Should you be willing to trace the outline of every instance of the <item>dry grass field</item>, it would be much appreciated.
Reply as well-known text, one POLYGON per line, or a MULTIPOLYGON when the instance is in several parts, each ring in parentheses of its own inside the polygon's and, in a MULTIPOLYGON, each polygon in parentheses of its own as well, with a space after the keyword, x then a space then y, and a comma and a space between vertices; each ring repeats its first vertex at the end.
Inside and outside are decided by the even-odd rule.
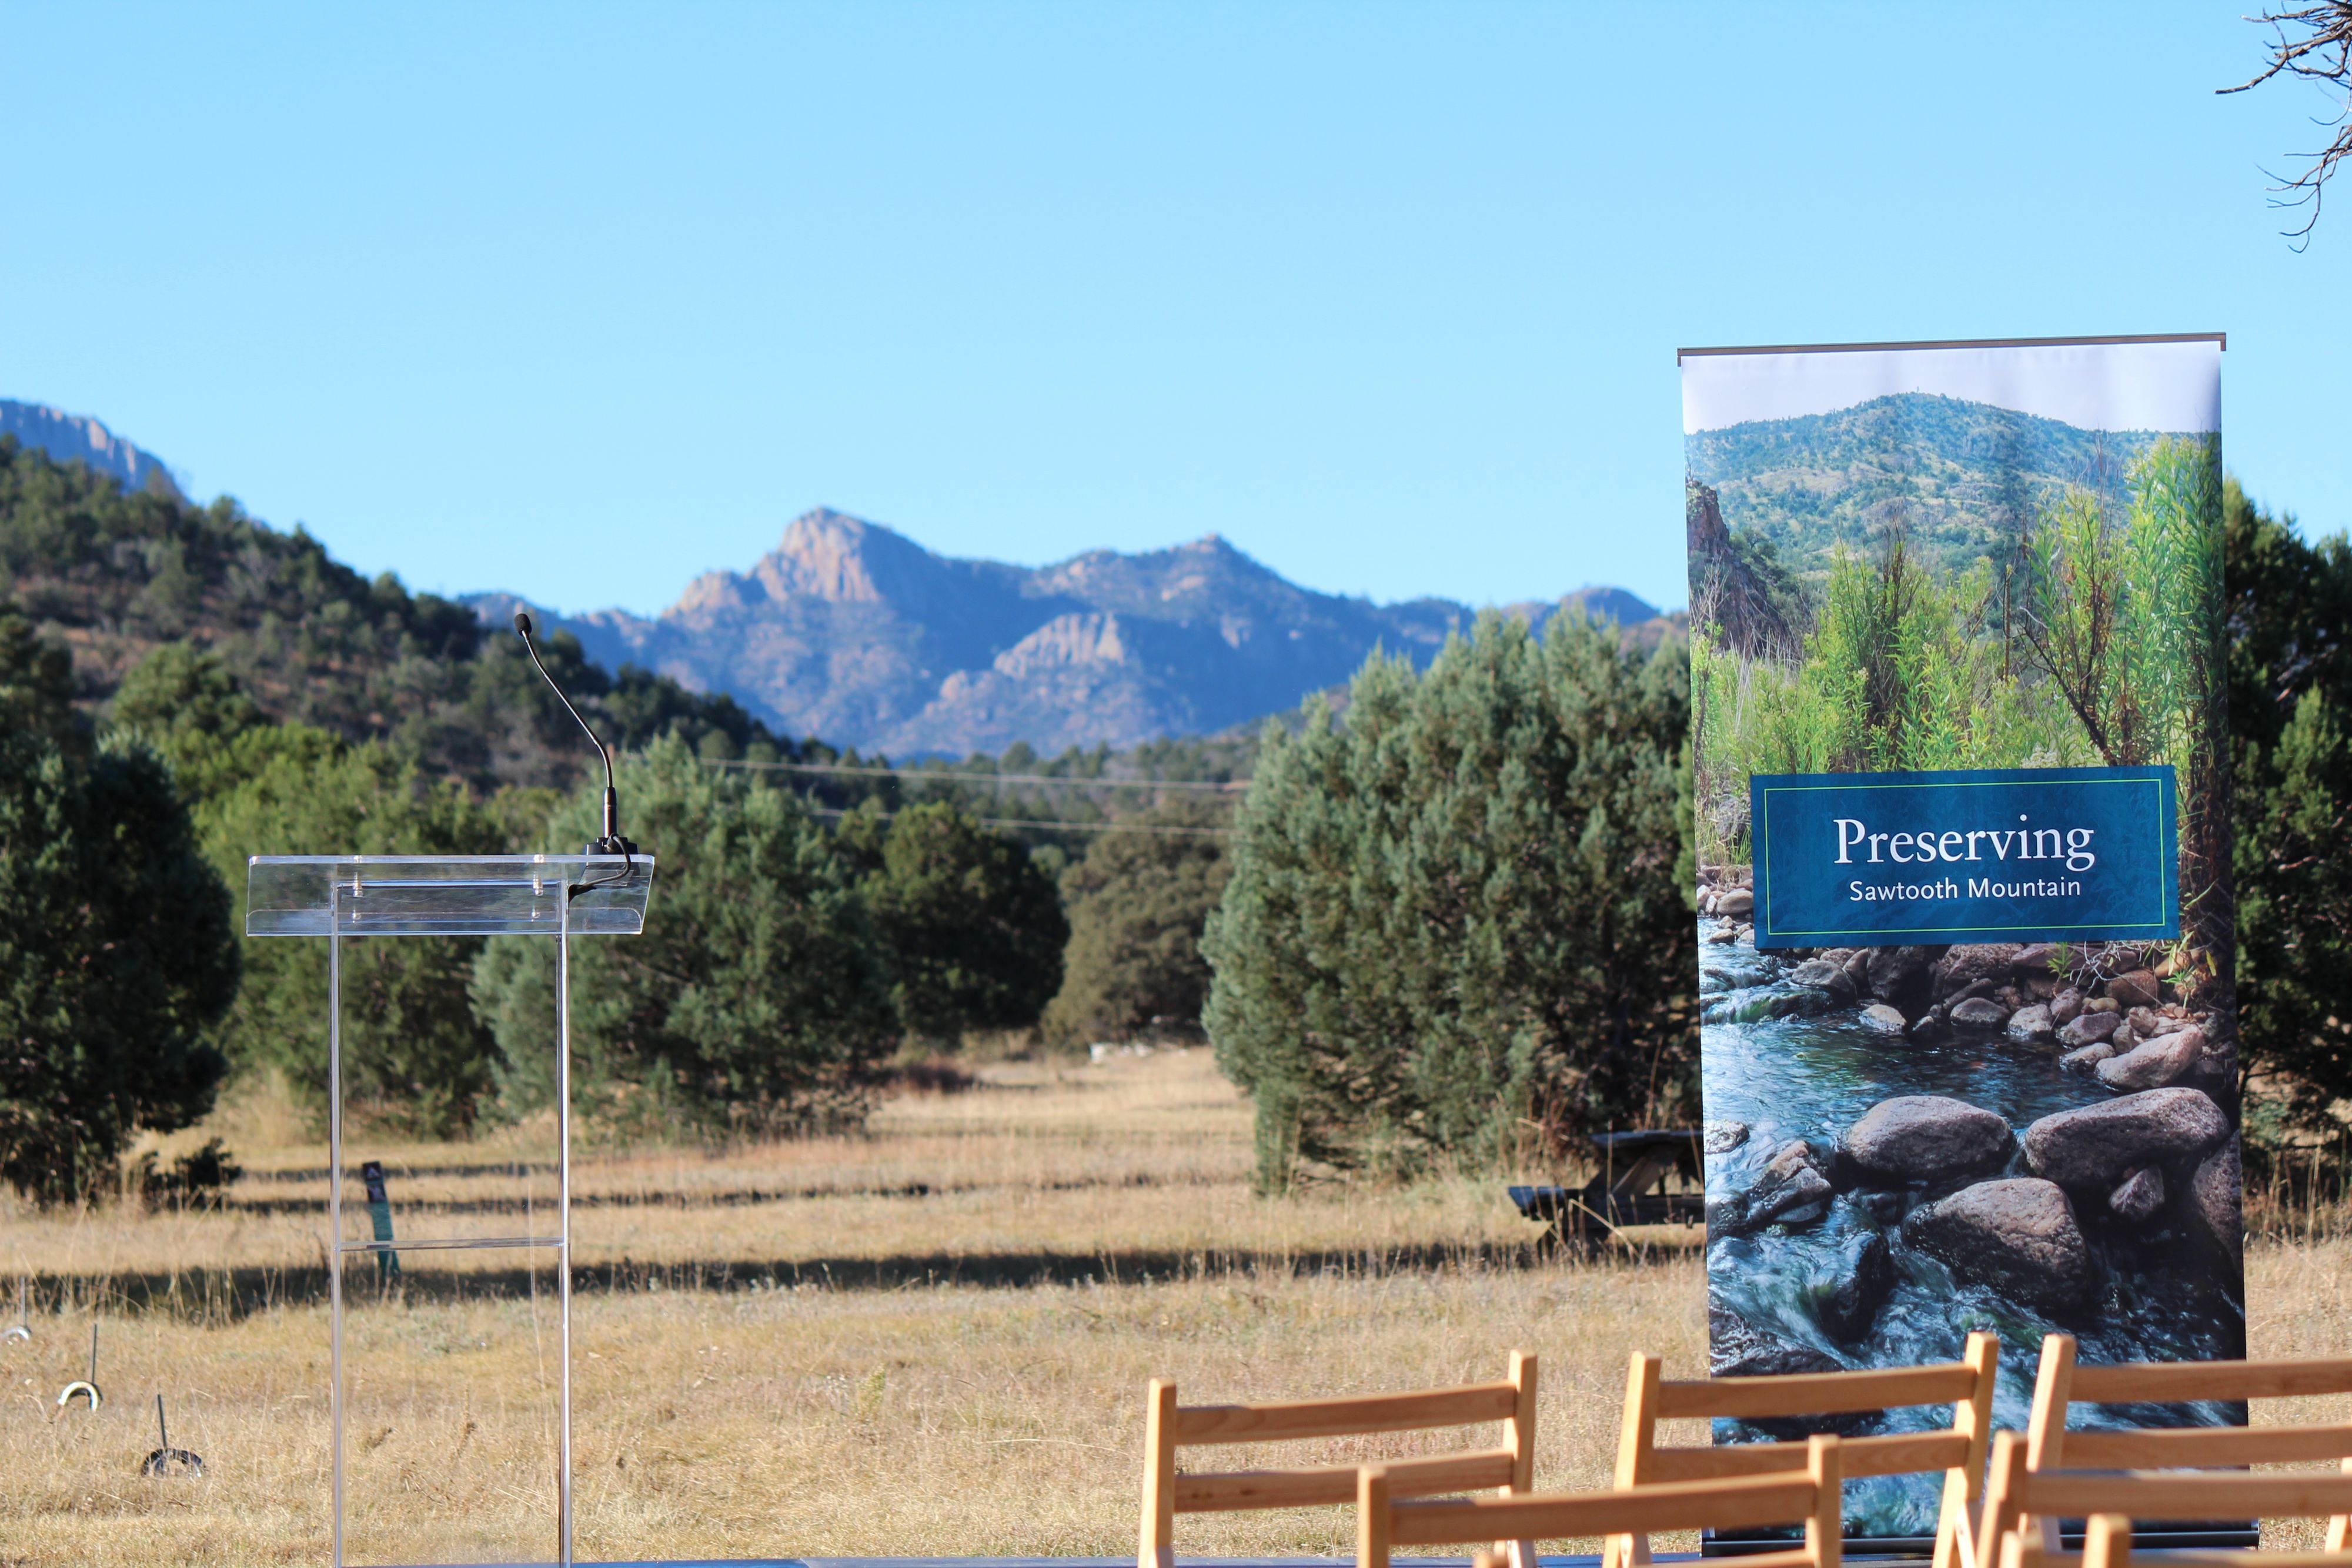
MULTIPOLYGON (((1117 1554, 1133 1551, 1143 1380, 1172 1375, 1192 1398, 1273 1397, 1493 1377, 1514 1345, 1543 1355, 1538 1483, 1565 1488, 1604 1480, 1627 1353, 1652 1348, 1678 1368, 1703 1364, 1702 1275, 1695 1255, 1671 1248, 1585 1265, 1545 1257, 1491 1179, 1257 1199, 1246 1189, 1248 1110, 1198 1050, 1094 1065, 1004 1064, 971 1092, 893 1100, 864 1136, 717 1152, 619 1153, 582 1161, 574 1227, 584 1288, 575 1308, 577 1549, 582 1559, 814 1555, 1117 1554)), ((321 1563, 328 1549, 327 1313, 317 1301, 324 1158, 291 1122, 249 1104, 222 1113, 248 1173, 216 1213, 0 1213, 0 1319, 14 1322, 13 1279, 41 1280, 31 1343, 0 1344, 0 1564, 321 1563), (159 1392, 170 1402, 173 1442, 205 1456, 204 1479, 143 1478, 159 1392), (82 1365, 93 1309, 101 1322, 101 1411, 54 1413, 55 1394, 82 1365)), ((352 1560, 401 1562, 548 1556, 555 1351, 551 1273, 520 1270, 514 1252, 409 1252, 392 1291, 353 1270, 352 1560)), ((527 1127, 465 1146, 351 1146, 386 1162, 401 1234, 514 1235, 537 1223, 545 1188, 526 1168, 546 1134, 527 1127)), ((2256 1354, 2345 1352, 2352 1246, 2324 1241, 2259 1249, 2250 1262, 2256 1354)), ((1181 1519, 1186 1554, 1343 1552, 1349 1521, 1338 1511, 1181 1519)), ((1374 1447, 1301 1444, 1285 1457, 1374 1452, 1374 1447)))

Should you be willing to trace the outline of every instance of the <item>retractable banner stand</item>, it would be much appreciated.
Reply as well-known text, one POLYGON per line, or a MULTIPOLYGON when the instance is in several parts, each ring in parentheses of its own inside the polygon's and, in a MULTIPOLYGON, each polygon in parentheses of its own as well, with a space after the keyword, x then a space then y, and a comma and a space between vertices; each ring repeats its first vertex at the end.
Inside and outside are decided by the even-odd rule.
MULTIPOLYGON (((2074 1333, 2084 1362, 2240 1357, 2244 1343, 2227 802, 2218 337, 1684 351, 1711 1350, 1720 1376, 1954 1362, 1969 1332, 1993 1331, 2003 1347, 1996 1425, 2023 1428, 2042 1335, 2074 1333)), ((1939 1487, 1896 1477, 1848 1488, 1849 1535, 1916 1540, 1934 1532, 1939 1487)), ((1842 1431, 1890 1432, 1946 1425, 1948 1408, 1839 1418, 1842 1431)), ((2093 1421, 2218 1422, 2221 1407, 2104 1407, 2093 1421)), ((1789 1436, 1725 1422, 1719 1441, 1789 1436)))

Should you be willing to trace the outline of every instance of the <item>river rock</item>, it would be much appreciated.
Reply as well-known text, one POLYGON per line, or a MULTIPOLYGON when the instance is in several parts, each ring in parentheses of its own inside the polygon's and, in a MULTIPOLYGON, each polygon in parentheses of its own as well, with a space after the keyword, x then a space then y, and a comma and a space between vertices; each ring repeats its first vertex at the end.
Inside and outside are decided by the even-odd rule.
POLYGON ((2158 982, 2154 975, 2145 968, 2115 977, 2106 983, 2106 994, 2121 1007, 2127 1009, 2134 1007, 2154 1005, 2159 998, 2158 982))
POLYGON ((2146 1007, 2134 1007, 2126 1016, 2126 1019, 2141 1040, 2146 1040, 2191 1026, 2192 1020, 2183 1016, 2160 1012, 2146 1007))
POLYGON ((2083 1010, 2087 1013, 2116 1013, 2117 1018, 2123 1015, 2116 1010, 2115 997, 2093 997, 2090 1000, 2083 1004, 2083 1010))
POLYGON ((2005 1031, 2008 1038, 2021 1043, 2046 1044, 2054 1040, 2055 1030, 2048 1006, 2037 1004, 2021 1008, 2009 1018, 2005 1031))
POLYGON ((1858 948, 1851 951, 1844 961, 1844 967, 1857 996, 1866 989, 1871 949, 1858 948))
POLYGON ((2027 1167, 2034 1174, 2072 1188, 2100 1193, 2110 1191, 2126 1170, 2140 1165, 2189 1160, 2203 1155, 2230 1138, 2231 1125, 2218 1105, 2199 1089, 2169 1087, 2127 1094, 2104 1103, 2046 1115, 2027 1127, 2022 1141, 2027 1167))
POLYGON ((1874 1322, 1879 1310, 1893 1290, 1895 1275, 1891 1251, 1884 1237, 1874 1228, 1856 1230, 1837 1251, 1835 1279, 1816 1299, 1818 1316, 1824 1329, 1840 1343, 1853 1343, 1864 1339, 1874 1322))
POLYGON ((1947 998, 1977 980, 1990 980, 1998 983, 2009 977, 2019 948, 2015 944, 1958 945, 1948 949, 1935 967, 1934 988, 1936 996, 1947 998))
POLYGON ((2051 1002, 2053 1022, 2062 1027, 2072 1021, 2082 1013, 2084 998, 2081 991, 2070 986, 2060 990, 2051 1002))
POLYGON ((2024 1305, 2058 1312, 2084 1304, 2097 1284, 2096 1268, 2063 1190, 2051 1181, 2023 1177, 1982 1182, 1914 1211, 1905 1223, 1905 1237, 1924 1250, 1942 1259, 1959 1278, 1997 1289, 2024 1305))
POLYGON ((2057 1035, 2057 1042, 2073 1050, 2105 1040, 2115 1033, 2121 1020, 2118 1013, 2109 1010, 2092 1012, 2080 1011, 2061 1028, 2057 1035))
POLYGON ((2114 1047, 2103 1040, 2067 1052, 2060 1058, 2060 1065, 2063 1070, 2088 1074, 2092 1073, 2097 1066, 2116 1054, 2114 1047))
POLYGON ((2034 943, 2019 947, 2012 958, 2012 968, 2018 976, 2039 978, 2056 978, 2051 964, 2056 951, 2054 945, 2047 943, 2034 943))
POLYGON ((2121 1092, 2159 1089, 2178 1082, 2198 1069, 2206 1043, 2201 1030, 2191 1027, 2157 1037, 2097 1065, 2096 1075, 2104 1085, 2121 1092))
POLYGON ((1937 1006, 1931 1008, 1912 1021, 1906 1032, 1914 1040, 1925 1043, 1941 1040, 1949 1030, 1943 1007, 1937 1006))
POLYGON ((2239 1141, 2234 1137, 2210 1154, 2198 1166, 2189 1182, 2187 1208, 2192 1228, 2206 1243, 2233 1269, 2242 1268, 2243 1226, 2242 1207, 2242 1174, 2239 1141))
POLYGON ((2109 1197, 2108 1207, 2117 1216, 2135 1222, 2144 1222, 2158 1214, 2164 1206, 2166 1192, 2161 1172, 2154 1166, 2143 1166, 2128 1173, 2109 1197))
POLYGON ((2126 1023, 2116 1028, 2108 1039, 2108 1042, 2116 1054, 2123 1054, 2137 1048, 2142 1042, 2137 1033, 2126 1023))
POLYGON ((2009 1010, 1990 998, 1975 997, 1962 1001, 1948 1009, 1948 1019, 1955 1027, 1990 1030, 2001 1029, 2009 1019, 2009 1010))
POLYGON ((1749 1136, 1749 1129, 1745 1124, 1729 1120, 1716 1120, 1706 1123, 1703 1138, 1704 1152, 1708 1155, 1727 1154, 1745 1144, 1749 1136))
POLYGON ((1895 946, 1870 948, 1866 967, 1866 992, 1877 1000, 1888 1002, 1909 1014, 1932 999, 1928 994, 1932 981, 1932 969, 1938 949, 1927 946, 1895 946))
POLYGON ((1804 1224, 1822 1217, 1835 1191, 1821 1166, 1821 1155, 1803 1140, 1796 1140, 1779 1148, 1765 1164, 1754 1184, 1746 1191, 1708 1205, 1707 1223, 1710 1235, 1749 1235, 1773 1223, 1804 1224))
POLYGON ((1728 945, 1735 941, 1737 934, 1733 927, 1719 925, 1704 937, 1705 941, 1711 944, 1728 945))
POLYGON ((1746 888, 1736 888, 1718 894, 1715 903, 1715 913, 1719 916, 1728 917, 1748 915, 1754 908, 1754 897, 1752 890, 1746 888))
POLYGON ((1841 1148, 1845 1162, 1866 1180, 1897 1184, 1945 1182, 1996 1170, 2007 1161, 2013 1135, 2006 1121, 1995 1113, 1953 1098, 1930 1094, 1892 1097, 1874 1105, 1848 1129, 1841 1148))
POLYGON ((1788 977, 1792 983, 1828 992, 1841 1001, 1849 1001, 1856 995, 1855 988, 1842 965, 1817 956, 1799 966, 1788 977))
POLYGON ((1843 1371, 1843 1365, 1824 1352, 1792 1342, 1761 1329, 1729 1311, 1709 1306, 1710 1375, 1717 1376, 1765 1375, 1843 1371))
POLYGON ((1861 1009, 1859 1019, 1864 1025, 1885 1032, 1902 1034, 1906 1027, 1903 1015, 1899 1010, 1885 1003, 1874 1003, 1861 1009))

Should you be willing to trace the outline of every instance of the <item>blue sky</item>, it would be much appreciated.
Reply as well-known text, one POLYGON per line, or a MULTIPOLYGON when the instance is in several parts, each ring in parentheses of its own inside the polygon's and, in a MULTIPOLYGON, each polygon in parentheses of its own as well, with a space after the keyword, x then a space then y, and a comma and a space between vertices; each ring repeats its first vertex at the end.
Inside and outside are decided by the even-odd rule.
POLYGON ((661 609, 701 570, 749 564, 808 506, 852 509, 946 552, 1042 563, 1092 548, 1155 549, 1215 530, 1293 579, 1333 591, 1506 601, 1604 581, 1682 602, 1678 345, 2224 330, 2224 451, 2257 497, 2328 531, 2352 522, 2352 316, 2339 308, 2352 251, 2352 191, 2302 256, 2280 237, 2263 172, 2316 142, 2324 99, 2296 85, 2217 99, 2261 61, 2243 3, 2111 5, 1329 5, 30 6, 0 9, 0 125, 16 172, 0 215, 0 393, 92 414, 280 528, 302 522, 347 561, 441 591, 506 587, 563 608, 661 609))

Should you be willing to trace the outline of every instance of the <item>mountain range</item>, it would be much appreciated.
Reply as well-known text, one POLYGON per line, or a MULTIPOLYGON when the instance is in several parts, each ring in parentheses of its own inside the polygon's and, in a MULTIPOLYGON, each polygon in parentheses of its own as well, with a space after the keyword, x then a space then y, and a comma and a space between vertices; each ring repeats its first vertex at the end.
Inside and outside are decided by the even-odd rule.
MULTIPOLYGON (((631 664, 684 690, 646 712, 731 698, 742 710, 728 722, 902 758, 999 752, 1021 742, 1042 753, 1219 733, 1294 708, 1308 695, 1343 684, 1376 647, 1426 664, 1448 635, 1471 624, 1474 608, 1434 597, 1386 605, 1293 584, 1218 535, 1135 555, 1097 549, 1043 568, 940 556, 887 527, 823 507, 791 521, 777 548, 743 570, 707 571, 656 617, 610 610, 567 616, 528 603, 545 629, 575 634, 586 657, 613 673, 631 664)), ((165 507, 75 525, 94 535, 64 552, 26 538, 10 585, 75 645, 79 677, 96 700, 155 642, 183 635, 228 649, 270 624, 297 625, 312 643, 328 633, 295 606, 373 592, 306 535, 281 536, 238 515, 216 525, 184 500, 162 461, 93 419, 0 400, 0 435, 133 497, 151 496, 165 507), (257 549, 319 590, 265 606, 255 569, 234 564, 257 549), (135 536, 144 567, 113 582, 106 567, 135 536)), ((370 688, 336 707, 307 663, 247 650, 237 666, 278 710, 362 730, 443 723, 370 688)), ((472 660, 474 624, 457 647, 436 618, 445 612, 502 633, 526 601, 509 592, 471 593, 454 605, 392 588, 358 617, 403 647, 423 640, 462 664, 472 660), (435 626, 427 636, 408 623, 419 614, 435 626)), ((1615 622, 1633 642, 1653 645, 1675 622, 1628 591, 1604 587, 1503 607, 1538 627, 1566 610, 1615 622)), ((349 675, 369 665, 354 647, 334 666, 349 675)), ((458 763, 488 768, 469 740, 458 763)))
MULTIPOLYGON (((1468 628, 1474 611, 1434 597, 1386 605, 1311 591, 1290 582, 1215 534, 1165 549, 1131 554, 1098 549, 1040 569, 940 556, 882 525, 822 507, 793 519, 777 547, 744 571, 713 570, 695 580, 672 607, 650 619, 614 609, 566 617, 530 604, 534 616, 577 636, 590 657, 611 667, 636 664, 698 691, 724 692, 782 734, 813 735, 898 757, 997 751, 1022 741, 1041 752, 1220 731, 1294 706, 1310 693, 1344 682, 1376 646, 1425 664, 1452 631, 1468 628)), ((1658 611, 1623 590, 1601 588, 1507 609, 1538 625, 1568 607, 1657 634, 1664 626, 1658 611)), ((527 601, 506 592, 468 596, 484 622, 503 625, 527 601)))
POLYGON ((14 436, 23 446, 37 448, 59 462, 83 461, 94 471, 110 476, 132 491, 156 486, 175 498, 181 493, 167 466, 153 455, 117 436, 97 419, 66 413, 48 406, 0 399, 0 437, 14 436))

